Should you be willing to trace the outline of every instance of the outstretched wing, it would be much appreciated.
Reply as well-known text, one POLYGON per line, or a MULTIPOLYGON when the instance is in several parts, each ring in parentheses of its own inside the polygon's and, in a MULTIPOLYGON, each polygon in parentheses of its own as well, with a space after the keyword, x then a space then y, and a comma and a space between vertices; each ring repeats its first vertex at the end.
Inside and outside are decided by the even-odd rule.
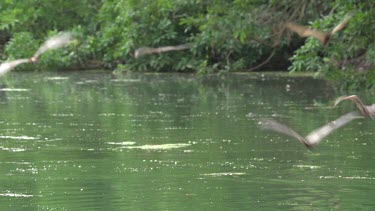
POLYGON ((373 118, 375 114, 375 112, 374 111, 370 111, 369 108, 372 108, 363 104, 363 103, 359 98, 357 95, 352 95, 348 96, 342 96, 336 99, 333 107, 335 107, 341 102, 345 100, 350 100, 354 102, 362 114, 364 116, 373 118))
POLYGON ((303 137, 292 129, 287 126, 276 121, 272 119, 262 119, 260 122, 262 130, 263 129, 271 130, 273 131, 287 135, 292 137, 296 139, 310 148, 312 145, 303 137))
POLYGON ((342 21, 332 30, 330 34, 332 35, 341 30, 345 27, 351 18, 352 18, 353 14, 351 14, 348 16, 342 21))
POLYGON ((172 51, 178 51, 187 49, 192 47, 192 45, 191 43, 187 43, 187 44, 178 45, 174 46, 164 46, 156 48, 144 47, 142 47, 136 50, 134 56, 135 54, 135 58, 137 58, 141 56, 151 54, 158 53, 162 53, 172 51))
POLYGON ((322 43, 324 44, 327 42, 327 38, 330 36, 328 34, 323 32, 310 29, 304 26, 299 25, 292 23, 288 23, 287 22, 286 27, 292 31, 296 32, 299 36, 304 37, 309 37, 311 36, 317 39, 322 43))
POLYGON ((360 118, 361 118, 361 115, 357 112, 354 111, 346 114, 331 122, 311 132, 306 136, 306 140, 307 140, 309 144, 313 146, 319 144, 321 140, 337 129, 345 125, 355 119, 360 118))
POLYGON ((70 43, 73 39, 73 38, 72 34, 68 33, 62 33, 47 39, 49 40, 45 41, 37 51, 32 58, 35 58, 35 60, 42 54, 47 51, 52 49, 56 49, 65 46, 70 43))
POLYGON ((165 46, 157 48, 160 53, 171 51, 175 51, 184 50, 192 47, 192 44, 188 44, 190 43, 186 44, 185 44, 173 46, 165 46))
POLYGON ((155 48, 145 47, 140 47, 142 48, 138 48, 137 51, 136 49, 134 54, 135 58, 138 58, 142 56, 150 54, 157 53, 157 50, 155 48))
POLYGON ((28 63, 29 61, 29 59, 20 59, 16 60, 5 62, 0 65, 0 76, 1 76, 10 71, 17 66, 24 63, 28 63))
POLYGON ((272 130, 295 138, 305 145, 310 148, 315 146, 320 143, 321 140, 337 129, 345 125, 354 119, 361 118, 360 114, 357 112, 350 112, 331 122, 311 132, 305 137, 303 137, 292 129, 287 126, 276 121, 272 119, 265 119, 261 121, 261 127, 264 129, 272 130))

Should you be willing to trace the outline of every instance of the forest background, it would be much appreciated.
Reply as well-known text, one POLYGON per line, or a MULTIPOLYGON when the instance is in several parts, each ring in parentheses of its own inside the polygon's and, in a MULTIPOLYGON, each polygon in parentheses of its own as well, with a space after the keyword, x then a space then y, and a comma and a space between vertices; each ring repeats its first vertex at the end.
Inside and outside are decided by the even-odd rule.
POLYGON ((84 0, 77 1, 69 0, 2 0, 0 4, 0 57, 1 61, 30 57, 45 39, 61 31, 68 31, 74 34, 76 39, 69 47, 47 53, 31 68, 31 64, 18 67, 17 70, 58 70, 104 68, 109 70, 139 72, 149 71, 156 72, 192 72, 203 74, 245 71, 275 71, 310 72, 338 83, 347 88, 371 88, 375 82, 375 44, 374 40, 375 24, 375 0, 336 0, 332 1, 314 0, 181 0, 104 0, 100 1, 84 0), (345 28, 337 33, 327 45, 323 45, 313 38, 302 38, 287 29, 285 24, 289 21, 324 31, 329 31, 349 14, 354 14, 345 28), (188 44, 192 47, 186 50, 151 55, 135 58, 134 51, 141 47, 160 47, 161 46, 188 44))

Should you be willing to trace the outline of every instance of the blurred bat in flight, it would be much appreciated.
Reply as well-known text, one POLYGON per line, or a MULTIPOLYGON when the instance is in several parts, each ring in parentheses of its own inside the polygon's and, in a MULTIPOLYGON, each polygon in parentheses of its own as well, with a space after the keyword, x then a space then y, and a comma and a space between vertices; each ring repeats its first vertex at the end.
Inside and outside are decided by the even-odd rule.
POLYGON ((299 36, 304 37, 314 37, 320 41, 323 45, 326 45, 333 35, 337 32, 343 29, 347 24, 353 15, 354 14, 352 14, 348 16, 342 21, 330 32, 324 32, 311 29, 308 28, 304 26, 299 25, 292 23, 288 23, 287 22, 286 27, 292 31, 296 32, 299 36))
POLYGON ((361 117, 359 113, 354 111, 346 114, 333 121, 332 121, 325 125, 312 131, 308 135, 304 137, 299 134, 289 127, 276 121, 272 119, 262 119, 260 124, 262 129, 270 130, 287 135, 294 138, 298 140, 310 149, 319 144, 321 140, 337 129, 345 125, 353 120, 361 117))
POLYGON ((135 54, 135 58, 138 58, 145 55, 153 54, 158 53, 158 54, 171 51, 178 51, 188 49, 192 47, 192 44, 188 43, 189 44, 185 44, 174 46, 164 46, 156 48, 144 47, 139 48, 135 51, 134 56, 135 54))
POLYGON ((357 95, 352 95, 348 96, 342 96, 336 99, 336 100, 333 107, 335 107, 341 102, 345 100, 350 100, 354 102, 359 110, 360 110, 361 114, 366 117, 369 117, 373 119, 375 116, 375 104, 373 104, 369 106, 364 105, 362 101, 361 101, 357 95))
POLYGON ((4 75, 5 74, 13 69, 17 66, 24 63, 34 63, 37 61, 41 54, 45 53, 46 51, 59 48, 65 46, 70 43, 73 39, 73 36, 69 33, 62 33, 52 37, 45 41, 31 58, 18 59, 16 60, 5 62, 0 65, 0 76, 4 75))

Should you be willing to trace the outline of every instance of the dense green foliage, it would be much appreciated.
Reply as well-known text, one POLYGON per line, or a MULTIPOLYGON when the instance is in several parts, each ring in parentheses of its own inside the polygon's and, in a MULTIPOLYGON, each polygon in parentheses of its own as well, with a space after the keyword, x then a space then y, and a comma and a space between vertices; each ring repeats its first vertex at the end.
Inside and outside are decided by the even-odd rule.
POLYGON ((296 50, 291 59, 293 63, 288 69, 292 71, 312 71, 329 78, 334 79, 346 86, 354 87, 370 87, 375 83, 374 66, 375 56, 374 52, 375 40, 374 34, 375 28, 375 10, 373 10, 375 2, 371 1, 357 1, 355 3, 348 1, 336 1, 332 6, 332 13, 328 16, 316 20, 311 24, 315 29, 326 30, 332 29, 338 23, 348 14, 352 13, 354 15, 345 29, 334 35, 331 42, 325 46, 321 45, 316 39, 308 38, 303 46, 296 50))
POLYGON ((27 57, 33 53, 46 38, 60 31, 72 31, 78 40, 70 47, 47 53, 37 65, 36 69, 105 67, 111 69, 130 71, 195 71, 201 73, 279 69, 285 69, 289 66, 289 71, 311 71, 323 76, 352 84, 369 86, 373 83, 375 54, 374 30, 375 3, 369 0, 355 1, 337 0, 333 1, 243 0, 215 0, 211 1, 193 0, 156 0, 152 1, 138 0, 73 1, 59 0, 55 1, 43 0, 6 0, 0 2, 0 39, 3 59, 27 57), (348 14, 354 14, 346 28, 335 35, 326 47, 313 38, 301 38, 296 34, 286 29, 285 22, 294 22, 328 32, 348 14), (183 44, 191 43, 193 47, 187 50, 150 55, 136 59, 133 51, 140 47, 154 47, 183 44))

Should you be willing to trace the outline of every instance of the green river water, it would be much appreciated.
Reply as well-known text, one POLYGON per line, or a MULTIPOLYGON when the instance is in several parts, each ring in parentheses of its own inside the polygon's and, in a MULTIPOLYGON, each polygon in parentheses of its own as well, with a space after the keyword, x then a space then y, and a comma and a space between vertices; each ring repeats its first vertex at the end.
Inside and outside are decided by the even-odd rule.
MULTIPOLYGON (((202 77, 186 74, 146 74, 116 75, 99 72, 25 73, 12 72, 1 79, 0 92, 0 210, 375 210, 375 176, 375 129, 375 122, 369 119, 357 119, 328 137, 311 152, 294 139, 259 129, 259 118, 271 117, 288 124, 303 135, 316 128, 354 109, 353 105, 347 102, 334 109, 328 108, 340 94, 325 81, 306 77, 289 77, 276 74, 233 74, 225 76, 208 76, 202 77)), ((367 104, 375 103, 375 95, 369 92, 356 92, 367 104)))

